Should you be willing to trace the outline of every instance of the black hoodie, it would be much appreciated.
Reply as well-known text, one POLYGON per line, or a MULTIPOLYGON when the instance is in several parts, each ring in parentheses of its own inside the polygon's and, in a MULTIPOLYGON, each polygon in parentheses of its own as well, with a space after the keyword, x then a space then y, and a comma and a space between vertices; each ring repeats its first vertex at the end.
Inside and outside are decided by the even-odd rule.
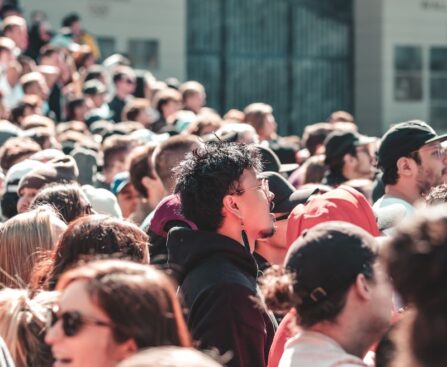
POLYGON ((256 280, 258 270, 253 256, 247 252, 241 244, 228 237, 213 232, 195 231, 183 228, 175 228, 169 232, 167 243, 169 264, 180 271, 179 281, 182 294, 189 310, 188 325, 194 339, 200 342, 200 349, 218 348, 220 353, 233 352, 233 357, 227 366, 261 367, 266 366, 269 349, 274 335, 274 327, 258 296, 256 280))

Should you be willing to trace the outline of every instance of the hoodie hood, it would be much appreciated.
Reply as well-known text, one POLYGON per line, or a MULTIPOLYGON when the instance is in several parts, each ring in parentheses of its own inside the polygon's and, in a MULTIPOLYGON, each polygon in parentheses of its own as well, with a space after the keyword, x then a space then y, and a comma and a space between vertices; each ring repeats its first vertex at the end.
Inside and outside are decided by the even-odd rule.
POLYGON ((222 257, 234 264, 243 271, 256 278, 258 270, 256 263, 252 255, 247 252, 242 244, 226 236, 213 232, 209 232, 184 228, 174 228, 169 232, 167 240, 168 258, 169 267, 180 272, 180 283, 188 272, 207 259, 214 257, 222 257))

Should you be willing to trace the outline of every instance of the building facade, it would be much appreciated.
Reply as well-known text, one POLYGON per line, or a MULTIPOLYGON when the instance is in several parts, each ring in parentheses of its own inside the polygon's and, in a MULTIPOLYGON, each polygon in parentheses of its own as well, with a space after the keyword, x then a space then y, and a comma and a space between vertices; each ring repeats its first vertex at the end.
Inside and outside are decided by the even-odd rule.
POLYGON ((173 75, 180 80, 195 79, 203 83, 207 89, 208 105, 223 113, 230 108, 242 108, 253 101, 263 101, 273 106, 281 134, 301 133, 305 125, 324 120, 333 110, 346 110, 354 114, 362 132, 379 136, 393 123, 415 118, 424 119, 441 131, 447 131, 447 9, 447 0, 76 0, 20 0, 27 16, 34 10, 44 10, 54 28, 58 28, 64 15, 72 11, 81 14, 83 27, 96 36, 104 56, 116 51, 128 53, 137 67, 150 69, 160 80, 173 75))
POLYGON ((81 16, 83 28, 96 37, 103 55, 107 56, 115 52, 123 52, 129 55, 137 68, 149 69, 155 76, 161 79, 174 76, 181 80, 186 79, 186 40, 185 36, 186 22, 186 0, 46 0, 20 0, 20 4, 24 9, 28 19, 33 10, 42 10, 48 15, 48 20, 56 31, 60 27, 62 18, 70 12, 76 12, 81 16))
POLYGON ((447 0, 356 0, 355 15, 355 110, 356 118, 363 131, 373 134, 382 134, 391 124, 415 118, 426 120, 438 131, 447 132, 447 0))

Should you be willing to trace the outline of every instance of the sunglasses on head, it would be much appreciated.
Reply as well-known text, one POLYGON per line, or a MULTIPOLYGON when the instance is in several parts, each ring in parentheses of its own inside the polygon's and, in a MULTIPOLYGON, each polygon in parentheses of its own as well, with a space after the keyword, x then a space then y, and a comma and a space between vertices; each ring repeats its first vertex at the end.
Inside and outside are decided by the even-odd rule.
POLYGON ((114 327, 111 323, 99 320, 89 317, 83 315, 77 311, 67 311, 59 314, 59 306, 55 306, 48 310, 47 323, 47 330, 52 327, 60 320, 62 321, 62 329, 66 337, 73 337, 81 330, 83 326, 88 324, 97 326, 106 327, 114 327))

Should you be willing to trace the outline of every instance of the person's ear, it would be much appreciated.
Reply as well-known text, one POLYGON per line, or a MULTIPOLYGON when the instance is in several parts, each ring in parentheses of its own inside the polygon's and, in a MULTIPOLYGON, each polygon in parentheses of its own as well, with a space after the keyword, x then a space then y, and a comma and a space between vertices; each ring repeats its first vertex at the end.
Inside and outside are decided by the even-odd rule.
POLYGON ((368 281, 364 275, 365 274, 358 274, 354 285, 356 293, 360 299, 365 300, 370 300, 371 298, 371 286, 368 281))
POLYGON ((223 200, 223 206, 225 210, 226 211, 236 216, 237 217, 241 218, 241 214, 238 205, 237 201, 234 195, 226 195, 223 200))
POLYGON ((417 168, 417 164, 416 163, 412 158, 406 157, 402 157, 397 160, 396 164, 397 170, 398 175, 407 176, 411 176, 417 168))
POLYGON ((119 362, 131 356, 137 352, 139 348, 138 347, 136 341, 132 338, 131 338, 122 343, 117 345, 114 349, 115 358, 114 359, 119 362))
POLYGON ((155 180, 151 178, 148 176, 144 176, 141 180, 142 185, 146 188, 149 197, 151 189, 151 188, 153 185, 155 180))

